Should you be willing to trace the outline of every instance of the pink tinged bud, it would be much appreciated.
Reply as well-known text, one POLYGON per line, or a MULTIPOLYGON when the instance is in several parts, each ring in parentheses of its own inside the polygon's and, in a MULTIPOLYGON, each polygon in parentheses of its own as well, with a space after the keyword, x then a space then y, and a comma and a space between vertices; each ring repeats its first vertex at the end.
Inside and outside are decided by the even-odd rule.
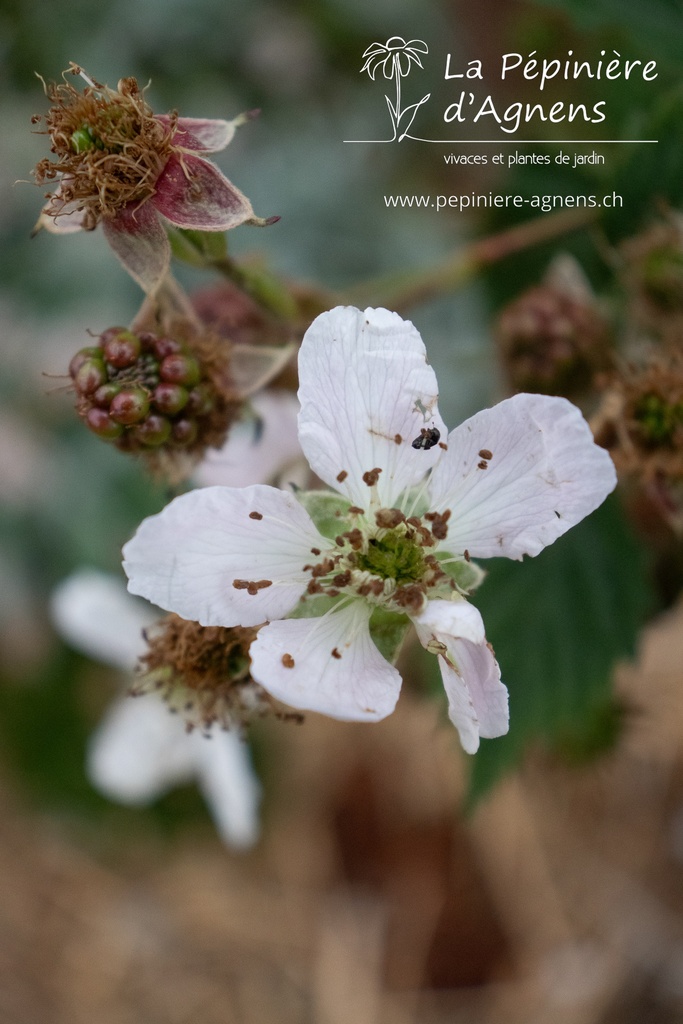
POLYGON ((122 390, 112 399, 110 407, 110 415, 117 423, 128 425, 138 423, 148 415, 150 406, 148 394, 140 388, 127 388, 122 390))
POLYGON ((93 407, 86 412, 85 419, 86 424, 90 430, 103 440, 115 440, 123 434, 124 427, 110 418, 105 409, 93 407))
POLYGON ((201 375, 199 364, 193 357, 181 354, 173 354, 163 359, 160 366, 160 373, 162 380, 169 383, 180 384, 188 387, 192 387, 199 383, 201 375))
POLYGON ((188 445, 194 442, 198 433, 198 427, 195 420, 186 418, 178 419, 173 425, 172 430, 172 436, 175 443, 179 445, 188 445))
POLYGON ((95 391, 103 384, 107 382, 107 375, 104 363, 101 358, 87 358, 82 363, 78 369, 74 377, 74 384, 78 392, 82 395, 90 395, 95 391))
POLYGON ((74 380, 78 371, 85 361, 92 358, 101 359, 102 355, 101 348, 92 346, 94 347, 86 347, 78 351, 72 358, 69 364, 69 374, 74 380))
POLYGON ((153 401, 156 407, 161 413, 172 416, 180 412, 185 406, 188 400, 189 394, 186 388, 179 384, 165 383, 160 383, 155 389, 153 395, 153 401))
POLYGON ((143 423, 138 424, 134 430, 134 435, 137 441, 146 446, 151 447, 157 447, 163 445, 169 438, 171 434, 171 424, 169 420, 163 416, 155 414, 150 414, 143 423))
POLYGON ((134 365, 140 355, 141 347, 140 340, 129 331, 123 330, 114 336, 107 339, 103 345, 105 357, 108 363, 118 369, 128 368, 134 365))

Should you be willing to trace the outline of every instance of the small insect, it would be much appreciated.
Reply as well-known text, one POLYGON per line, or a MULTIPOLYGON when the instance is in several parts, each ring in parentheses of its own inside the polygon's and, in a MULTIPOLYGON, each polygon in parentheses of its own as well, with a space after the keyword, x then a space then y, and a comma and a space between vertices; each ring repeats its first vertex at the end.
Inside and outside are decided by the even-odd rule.
POLYGON ((422 428, 419 436, 412 441, 412 448, 419 450, 428 450, 435 446, 440 441, 440 431, 435 427, 422 428))

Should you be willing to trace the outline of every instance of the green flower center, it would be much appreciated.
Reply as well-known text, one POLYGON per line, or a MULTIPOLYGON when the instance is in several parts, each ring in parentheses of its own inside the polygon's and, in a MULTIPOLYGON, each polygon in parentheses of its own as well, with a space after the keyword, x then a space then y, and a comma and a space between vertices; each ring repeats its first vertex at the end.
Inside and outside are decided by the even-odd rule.
POLYGON ((406 537, 405 533, 399 530, 389 530, 380 537, 370 538, 366 552, 358 552, 357 561, 358 570, 366 571, 383 579, 392 579, 399 585, 419 581, 423 577, 426 567, 422 548, 406 537))
POLYGON ((671 441, 677 427, 683 425, 683 401, 672 405, 655 393, 651 393, 644 396, 639 402, 635 411, 635 417, 639 424, 640 430, 647 441, 654 443, 665 443, 671 441))

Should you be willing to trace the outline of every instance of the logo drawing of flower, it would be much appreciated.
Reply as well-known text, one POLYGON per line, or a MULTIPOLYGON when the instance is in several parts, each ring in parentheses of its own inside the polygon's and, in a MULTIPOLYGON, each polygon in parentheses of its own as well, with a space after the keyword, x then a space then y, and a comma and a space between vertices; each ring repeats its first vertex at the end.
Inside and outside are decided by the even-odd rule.
POLYGON ((429 99, 430 93, 426 94, 420 101, 401 109, 401 79, 407 76, 413 63, 423 67, 418 53, 427 54, 428 48, 426 43, 418 39, 407 42, 401 37, 396 36, 390 38, 384 43, 373 42, 363 53, 365 61, 360 73, 367 71, 374 82, 377 72, 381 69, 386 80, 396 79, 396 98, 394 103, 386 96, 394 133, 391 141, 400 141, 407 136, 419 107, 429 99), (398 131, 402 121, 406 121, 399 137, 398 131))

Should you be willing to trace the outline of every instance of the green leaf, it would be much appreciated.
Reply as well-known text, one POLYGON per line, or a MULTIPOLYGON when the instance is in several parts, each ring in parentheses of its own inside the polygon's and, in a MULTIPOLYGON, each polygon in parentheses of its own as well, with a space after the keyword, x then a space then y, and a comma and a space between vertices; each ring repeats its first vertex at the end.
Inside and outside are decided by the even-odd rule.
POLYGON ((618 713, 611 694, 612 673, 617 660, 633 656, 638 632, 654 602, 641 551, 630 533, 617 498, 612 496, 592 515, 536 557, 519 563, 500 559, 487 564, 488 574, 474 601, 480 609, 510 694, 510 733, 496 740, 484 740, 473 760, 469 797, 471 806, 505 773, 515 767, 531 744, 539 741, 559 751, 593 753, 615 738, 618 713))

